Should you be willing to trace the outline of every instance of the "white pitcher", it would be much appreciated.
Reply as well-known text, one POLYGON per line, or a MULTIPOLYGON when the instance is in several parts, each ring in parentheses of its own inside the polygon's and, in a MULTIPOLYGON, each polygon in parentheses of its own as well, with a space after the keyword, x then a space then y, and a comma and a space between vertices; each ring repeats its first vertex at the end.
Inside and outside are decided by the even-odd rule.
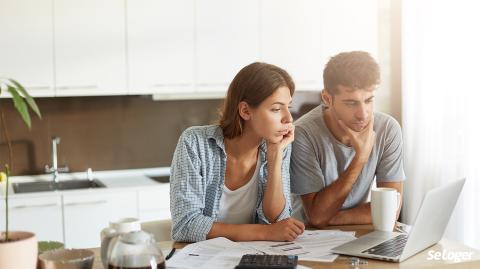
POLYGON ((139 219, 135 218, 123 218, 116 221, 110 222, 109 227, 104 228, 101 232, 101 255, 102 263, 105 269, 108 269, 108 262, 111 251, 111 247, 112 243, 116 240, 119 235, 125 234, 130 232, 139 231, 141 230, 141 225, 139 219))

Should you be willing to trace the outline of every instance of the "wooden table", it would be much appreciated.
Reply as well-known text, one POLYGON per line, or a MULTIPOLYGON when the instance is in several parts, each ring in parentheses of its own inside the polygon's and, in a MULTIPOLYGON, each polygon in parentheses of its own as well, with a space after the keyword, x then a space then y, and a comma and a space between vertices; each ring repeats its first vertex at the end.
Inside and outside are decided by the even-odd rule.
MULTIPOLYGON (((369 262, 360 266, 361 269, 394 268, 408 269, 427 268, 435 268, 476 269, 480 268, 480 253, 479 251, 458 243, 444 239, 442 239, 439 243, 417 254, 401 263, 393 263, 369 259, 361 259, 369 262), (472 260, 459 262, 440 260, 428 260, 428 252, 432 250, 442 253, 444 250, 448 252, 465 252, 469 251, 472 252, 472 260)), ((341 255, 335 262, 331 263, 316 262, 300 261, 299 264, 316 269, 319 268, 328 268, 332 269, 336 268, 347 269, 351 268, 349 264, 345 261, 346 256, 341 255)), ((345 231, 355 231, 357 237, 372 231, 372 225, 355 225, 353 226, 331 226, 326 229, 337 229, 345 231)), ((162 241, 159 244, 162 249, 171 249, 173 245, 178 249, 182 248, 187 244, 169 241, 162 241)), ((104 269, 99 254, 99 248, 91 249, 96 253, 93 269, 104 269)))

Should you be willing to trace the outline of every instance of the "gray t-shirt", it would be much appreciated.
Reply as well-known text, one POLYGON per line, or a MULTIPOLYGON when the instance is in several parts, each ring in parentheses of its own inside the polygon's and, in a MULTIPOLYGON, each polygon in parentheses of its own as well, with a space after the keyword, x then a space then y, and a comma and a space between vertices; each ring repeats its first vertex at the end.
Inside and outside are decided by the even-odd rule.
MULTIPOLYGON (((325 124, 323 114, 323 107, 321 104, 295 122, 295 139, 292 147, 290 171, 291 179, 291 189, 294 202, 294 216, 300 218, 298 211, 302 209, 300 200, 298 196, 319 191, 331 184, 347 169, 355 154, 355 150, 351 147, 344 145, 336 139, 325 124)), ((375 178, 379 182, 390 182, 406 180, 403 168, 403 148, 401 127, 393 117, 383 113, 375 112, 373 129, 376 133, 376 140, 367 164, 363 168, 360 175, 344 203, 342 209, 353 208, 367 199, 371 186, 375 178)))

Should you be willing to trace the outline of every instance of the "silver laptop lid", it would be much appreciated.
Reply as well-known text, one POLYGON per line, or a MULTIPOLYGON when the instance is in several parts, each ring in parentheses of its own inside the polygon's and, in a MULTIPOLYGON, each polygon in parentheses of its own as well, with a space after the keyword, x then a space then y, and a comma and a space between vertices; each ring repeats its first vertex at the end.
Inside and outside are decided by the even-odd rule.
POLYGON ((441 239, 443 235, 466 179, 462 179, 428 191, 418 212, 407 242, 400 258, 400 262, 428 247, 436 243, 441 239))

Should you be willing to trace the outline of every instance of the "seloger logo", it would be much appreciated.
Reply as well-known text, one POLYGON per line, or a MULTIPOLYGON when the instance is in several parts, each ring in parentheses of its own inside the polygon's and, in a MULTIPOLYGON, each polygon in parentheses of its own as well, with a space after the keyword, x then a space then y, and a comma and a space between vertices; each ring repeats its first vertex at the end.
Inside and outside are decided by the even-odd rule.
POLYGON ((458 262, 467 260, 471 260, 473 252, 452 251, 448 251, 444 250, 442 252, 438 251, 430 250, 429 252, 428 250, 428 255, 427 260, 438 260, 451 261, 458 262))

